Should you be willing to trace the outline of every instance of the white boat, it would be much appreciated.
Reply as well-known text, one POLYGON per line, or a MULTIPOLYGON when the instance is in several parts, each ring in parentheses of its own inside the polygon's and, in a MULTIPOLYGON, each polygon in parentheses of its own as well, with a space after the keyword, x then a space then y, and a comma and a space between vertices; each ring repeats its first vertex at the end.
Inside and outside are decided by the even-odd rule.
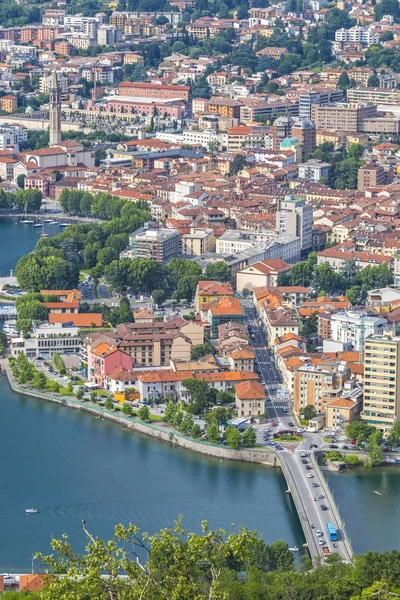
POLYGON ((41 228, 43 227, 43 223, 36 223, 32 225, 34 226, 32 227, 37 228, 41 228))
POLYGON ((29 508, 25 510, 26 514, 38 514, 39 512, 40 511, 36 508, 29 508))
POLYGON ((42 222, 47 223, 51 223, 54 221, 50 218, 47 218, 42 222))
POLYGON ((25 203, 24 214, 24 218, 22 219, 20 219, 20 223, 23 224, 31 224, 35 222, 31 219, 28 219, 27 216, 27 202, 25 203))
POLYGON ((58 226, 61 227, 66 227, 70 224, 68 223, 59 223, 58 226))
POLYGON ((294 552, 296 552, 300 549, 296 546, 292 547, 289 547, 289 551, 294 552))
POLYGON ((374 490, 374 493, 381 496, 382 494, 378 491, 374 490))
POLYGON ((49 222, 49 225, 58 225, 58 221, 54 220, 53 220, 49 222))

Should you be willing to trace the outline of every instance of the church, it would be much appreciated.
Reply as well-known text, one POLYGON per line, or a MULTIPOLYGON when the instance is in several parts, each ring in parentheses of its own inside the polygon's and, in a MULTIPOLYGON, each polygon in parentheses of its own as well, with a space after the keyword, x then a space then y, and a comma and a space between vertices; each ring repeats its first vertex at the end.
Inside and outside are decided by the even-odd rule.
POLYGON ((67 171, 70 176, 73 170, 75 172, 83 171, 94 166, 95 160, 92 151, 86 148, 81 143, 69 140, 61 141, 61 112, 60 89, 56 71, 53 71, 50 89, 50 97, 49 101, 50 113, 50 132, 49 148, 44 148, 25 152, 24 163, 29 163, 32 168, 35 164, 39 170, 50 168, 58 169, 60 172, 67 171))

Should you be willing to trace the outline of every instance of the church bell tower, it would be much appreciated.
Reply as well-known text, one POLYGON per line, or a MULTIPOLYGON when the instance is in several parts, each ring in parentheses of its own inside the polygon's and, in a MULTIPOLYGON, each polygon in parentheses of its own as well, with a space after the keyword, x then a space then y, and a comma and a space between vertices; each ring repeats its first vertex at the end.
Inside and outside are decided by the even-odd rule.
POLYGON ((56 71, 54 70, 51 76, 50 93, 49 105, 50 109, 50 139, 49 143, 50 147, 59 144, 61 141, 61 114, 60 91, 56 71))

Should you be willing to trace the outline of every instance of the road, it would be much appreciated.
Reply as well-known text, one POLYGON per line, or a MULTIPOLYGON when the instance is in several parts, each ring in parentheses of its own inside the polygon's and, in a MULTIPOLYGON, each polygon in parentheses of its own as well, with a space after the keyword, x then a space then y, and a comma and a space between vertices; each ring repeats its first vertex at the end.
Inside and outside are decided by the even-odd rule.
MULTIPOLYGON (((282 443, 281 450, 277 450, 288 485, 294 498, 310 551, 313 557, 322 557, 322 546, 328 546, 331 552, 336 552, 345 560, 352 560, 352 554, 351 547, 342 528, 341 520, 326 482, 322 475, 313 455, 315 449, 309 447, 312 445, 321 449, 327 446, 319 434, 302 430, 302 436, 306 439, 299 444, 282 443), (326 523, 333 522, 339 534, 339 539, 336 543, 328 539, 326 523), (321 538, 316 535, 317 530, 323 532, 321 538), (317 494, 321 495, 321 499, 315 500, 317 494), (326 510, 321 509, 324 504, 326 510), (319 540, 325 542, 320 545, 319 540)), ((265 329, 258 323, 255 308, 248 302, 244 304, 245 312, 245 321, 256 357, 260 378, 263 383, 267 395, 266 408, 268 415, 268 423, 267 428, 271 433, 293 428, 289 424, 295 422, 295 416, 291 414, 291 403, 278 397, 276 392, 282 388, 281 377, 273 356, 268 348, 265 329), (271 427, 273 423, 277 423, 275 427, 271 427)), ((264 438, 265 425, 257 426, 257 444, 266 445, 272 443, 264 438)))

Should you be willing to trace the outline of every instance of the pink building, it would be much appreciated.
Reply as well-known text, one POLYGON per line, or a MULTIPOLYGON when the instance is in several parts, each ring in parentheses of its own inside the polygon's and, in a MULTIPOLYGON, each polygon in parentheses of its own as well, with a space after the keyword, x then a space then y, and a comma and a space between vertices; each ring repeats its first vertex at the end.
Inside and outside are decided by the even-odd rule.
POLYGON ((101 343, 96 347, 91 349, 88 354, 88 380, 95 383, 101 387, 103 387, 104 378, 108 374, 114 371, 118 368, 122 368, 126 370, 132 370, 133 365, 131 357, 125 352, 117 348, 106 343, 101 343))
POLYGON ((54 196, 55 187, 56 179, 56 174, 52 173, 34 173, 25 177, 24 182, 24 189, 35 189, 39 190, 44 198, 50 196, 54 196))

